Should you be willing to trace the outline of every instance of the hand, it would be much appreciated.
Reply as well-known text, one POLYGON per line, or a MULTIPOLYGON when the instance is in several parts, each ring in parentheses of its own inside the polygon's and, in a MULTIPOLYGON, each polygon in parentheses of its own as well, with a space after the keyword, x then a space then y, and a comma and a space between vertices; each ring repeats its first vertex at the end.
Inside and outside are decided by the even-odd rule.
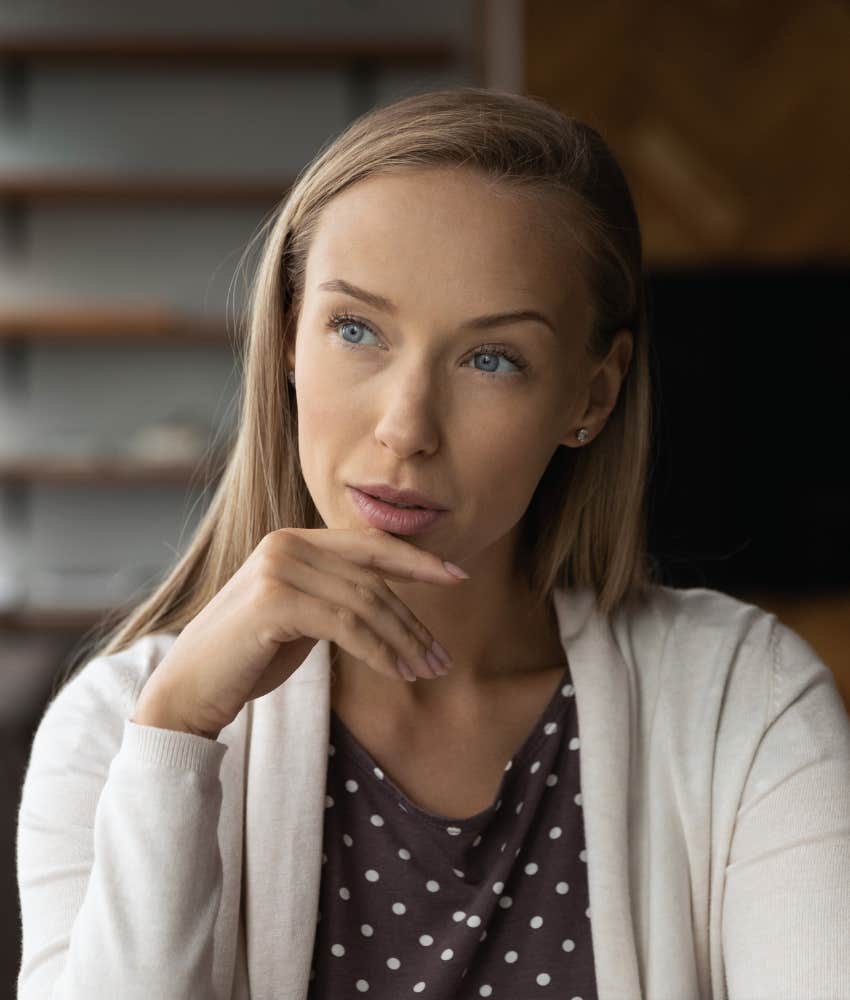
POLYGON ((182 631, 147 682, 139 698, 133 722, 157 717, 151 706, 168 706, 164 718, 175 721, 163 728, 176 728, 214 739, 237 716, 247 702, 277 689, 303 663, 318 639, 329 639, 382 675, 402 680, 399 658, 419 677, 438 677, 423 657, 435 638, 383 581, 387 579, 456 585, 462 581, 447 571, 438 557, 376 527, 360 529, 280 529, 265 536, 234 575, 182 631))

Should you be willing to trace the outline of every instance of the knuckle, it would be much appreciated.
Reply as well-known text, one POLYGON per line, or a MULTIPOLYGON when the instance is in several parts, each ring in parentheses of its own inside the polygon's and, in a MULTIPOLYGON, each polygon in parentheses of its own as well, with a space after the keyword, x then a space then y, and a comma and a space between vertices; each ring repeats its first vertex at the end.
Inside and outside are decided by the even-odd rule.
POLYGON ((385 659, 389 659, 395 662, 395 656, 388 642, 381 637, 378 637, 376 641, 376 652, 379 657, 385 659))
POLYGON ((355 582, 353 586, 357 598, 362 602, 370 606, 374 606, 378 602, 378 597, 372 588, 364 583, 360 582, 355 582))
POLYGON ((353 628, 357 621, 357 617, 351 609, 345 606, 335 606, 333 610, 336 618, 343 628, 348 629, 353 628))
POLYGON ((364 584, 375 590, 379 589, 385 586, 384 581, 380 574, 374 570, 366 569, 363 572, 363 576, 364 584))

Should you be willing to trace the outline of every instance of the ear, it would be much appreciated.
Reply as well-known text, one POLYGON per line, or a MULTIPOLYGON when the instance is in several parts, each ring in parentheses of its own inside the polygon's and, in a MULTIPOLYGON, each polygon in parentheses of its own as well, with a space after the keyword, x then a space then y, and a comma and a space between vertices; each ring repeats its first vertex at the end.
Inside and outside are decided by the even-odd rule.
POLYGON ((634 341, 632 332, 626 328, 621 328, 614 336, 611 347, 605 359, 594 368, 587 387, 588 403, 583 413, 567 438, 561 442, 570 447, 584 447, 601 432, 616 404, 622 384, 628 371, 633 354, 634 341), (583 426, 590 432, 590 437, 582 444, 576 437, 576 432, 583 426))

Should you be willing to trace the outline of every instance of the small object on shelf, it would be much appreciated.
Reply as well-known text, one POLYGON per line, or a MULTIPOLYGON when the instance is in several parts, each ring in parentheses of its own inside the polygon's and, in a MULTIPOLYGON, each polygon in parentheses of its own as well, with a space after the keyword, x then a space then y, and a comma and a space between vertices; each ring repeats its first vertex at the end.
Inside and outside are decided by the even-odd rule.
POLYGON ((173 464, 197 461, 202 456, 209 433, 209 428, 192 419, 174 416, 140 428, 122 450, 124 456, 128 456, 139 462, 154 464, 173 464))

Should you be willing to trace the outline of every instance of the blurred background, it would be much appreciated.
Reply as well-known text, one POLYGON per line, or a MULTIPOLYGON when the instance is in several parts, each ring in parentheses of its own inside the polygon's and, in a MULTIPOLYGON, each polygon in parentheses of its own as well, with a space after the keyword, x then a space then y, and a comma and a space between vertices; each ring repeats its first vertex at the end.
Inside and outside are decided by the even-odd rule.
POLYGON ((106 614, 138 601, 183 552, 204 507, 240 403, 233 322, 246 292, 236 269, 254 231, 282 199, 297 172, 356 115, 410 93, 463 83, 529 93, 591 123, 602 133, 625 168, 643 225, 650 310, 658 357, 658 445, 651 485, 652 549, 671 586, 717 588, 772 610, 818 649, 850 707, 850 331, 845 310, 850 288, 850 7, 830 0, 679 3, 628 0, 578 4, 552 0, 430 0, 427 5, 368 0, 302 0, 110 4, 96 0, 0 0, 0 737, 3 741, 0 831, 0 997, 13 997, 20 942, 14 859, 17 806, 31 739, 59 671, 106 614))

